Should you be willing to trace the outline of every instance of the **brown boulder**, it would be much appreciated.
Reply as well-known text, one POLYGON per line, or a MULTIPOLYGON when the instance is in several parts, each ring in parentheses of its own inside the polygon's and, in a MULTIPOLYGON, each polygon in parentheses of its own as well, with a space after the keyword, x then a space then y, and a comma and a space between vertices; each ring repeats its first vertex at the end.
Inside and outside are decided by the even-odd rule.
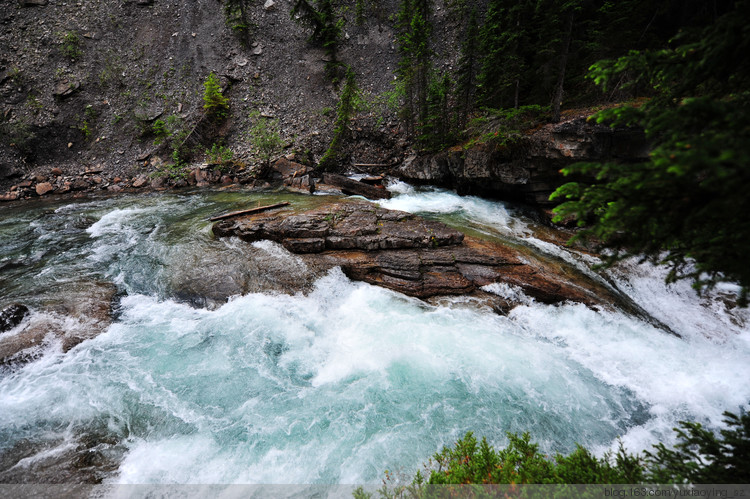
POLYGON ((40 196, 42 196, 51 192, 55 189, 54 188, 49 182, 43 182, 37 184, 35 189, 36 193, 40 196))
POLYGON ((10 192, 0 195, 0 202, 4 202, 17 200, 20 196, 20 192, 18 191, 13 191, 15 192, 10 192))
POLYGON ((349 195, 360 195, 369 199, 379 200, 380 199, 390 199, 391 193, 382 186, 371 185, 367 183, 351 179, 341 175, 327 173, 323 175, 322 183, 330 185, 340 188, 343 193, 349 195))
POLYGON ((88 182, 85 180, 80 178, 75 180, 71 183, 71 189, 75 191, 80 191, 88 189, 90 186, 88 182))
POLYGON ((64 79, 57 82, 54 89, 53 94, 57 97, 62 98, 67 97, 71 95, 80 88, 81 85, 80 82, 64 79))
POLYGON ((307 174, 312 171, 312 168, 290 160, 284 157, 282 157, 273 163, 271 170, 271 176, 276 179, 289 179, 306 175, 307 174))

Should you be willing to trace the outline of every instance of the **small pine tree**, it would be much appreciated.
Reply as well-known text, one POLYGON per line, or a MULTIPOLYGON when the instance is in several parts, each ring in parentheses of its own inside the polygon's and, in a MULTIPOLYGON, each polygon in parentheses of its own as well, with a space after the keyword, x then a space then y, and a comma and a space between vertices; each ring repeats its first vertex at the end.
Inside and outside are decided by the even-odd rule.
POLYGON ((263 117, 257 111, 250 114, 250 118, 257 120, 251 129, 250 134, 250 141, 257 151, 262 162, 261 166, 260 177, 265 176, 269 169, 271 160, 276 153, 281 149, 283 142, 278 131, 278 121, 263 117))
POLYGON ((320 162, 320 167, 324 170, 333 170, 337 165, 342 144, 347 138, 349 134, 349 121, 352 115, 357 110, 357 97, 358 89, 356 83, 355 73, 348 67, 343 90, 339 101, 334 129, 334 136, 326 152, 320 162))
POLYGON ((204 105, 203 107, 206 112, 213 117, 221 119, 227 116, 229 109, 229 99, 223 95, 219 79, 212 71, 204 82, 204 92, 203 97, 204 105))

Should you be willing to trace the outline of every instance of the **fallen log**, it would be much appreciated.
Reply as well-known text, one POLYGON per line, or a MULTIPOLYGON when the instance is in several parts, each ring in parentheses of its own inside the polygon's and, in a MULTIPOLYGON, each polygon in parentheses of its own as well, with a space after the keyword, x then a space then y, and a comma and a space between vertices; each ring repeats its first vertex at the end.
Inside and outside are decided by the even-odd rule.
POLYGON ((369 185, 365 183, 350 179, 341 175, 325 173, 323 176, 322 183, 334 186, 340 188, 344 194, 351 195, 360 195, 369 199, 390 199, 391 193, 384 188, 380 188, 369 185))
POLYGON ((290 205, 288 201, 275 204, 244 210, 232 212, 210 218, 212 222, 226 219, 238 216, 258 213, 290 205))
POLYGON ((370 185, 375 186, 381 186, 385 178, 384 176, 370 176, 368 177, 364 177, 359 179, 360 182, 370 185))

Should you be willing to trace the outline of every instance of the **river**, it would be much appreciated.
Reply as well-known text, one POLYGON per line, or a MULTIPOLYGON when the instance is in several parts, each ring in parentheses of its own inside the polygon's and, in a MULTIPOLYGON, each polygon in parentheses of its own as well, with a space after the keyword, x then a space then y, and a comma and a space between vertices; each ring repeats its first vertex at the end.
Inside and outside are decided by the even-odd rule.
MULTIPOLYGON (((311 207, 329 200, 325 196, 208 191, 0 205, 0 307, 16 301, 28 304, 33 311, 76 328, 76 321, 44 310, 45 304, 70 283, 106 281, 117 285, 116 318, 104 333, 63 354, 59 340, 42 344, 33 362, 0 372, 0 473, 33 481, 73 459, 104 483, 242 483, 287 484, 379 483, 386 469, 410 476, 436 451, 472 430, 499 447, 508 441, 504 433, 529 431, 545 452, 570 452, 577 442, 601 454, 616 447, 618 437, 629 451, 642 451, 658 441, 673 442, 673 428, 679 420, 695 420, 718 429, 724 412, 750 409, 750 313, 730 305, 735 288, 726 284, 699 298, 686 282, 664 285, 665 271, 632 261, 601 275, 588 269, 595 259, 551 243, 544 229, 514 206, 436 189, 418 189, 394 183, 394 197, 380 205, 439 219, 468 232, 523 245, 620 290, 656 320, 650 322, 617 310, 594 310, 578 304, 546 305, 521 297, 523 303, 504 317, 465 298, 450 298, 431 304, 367 284, 349 281, 337 268, 317 279, 305 293, 282 294, 279 276, 305 276, 304 262, 272 242, 249 244, 232 239, 213 239, 209 216, 250 205, 285 200, 311 207), (227 279, 244 272, 244 293, 225 303, 185 301, 191 279, 227 279), (661 322, 679 336, 654 325, 661 322)), ((519 291, 496 285, 489 290, 503 295, 519 291)))

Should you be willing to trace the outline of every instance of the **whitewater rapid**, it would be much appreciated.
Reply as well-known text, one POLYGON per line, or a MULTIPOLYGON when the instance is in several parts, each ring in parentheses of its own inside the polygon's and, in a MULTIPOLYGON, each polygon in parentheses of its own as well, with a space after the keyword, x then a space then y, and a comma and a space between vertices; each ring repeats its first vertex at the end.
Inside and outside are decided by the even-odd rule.
MULTIPOLYGON (((548 306, 527 299, 504 317, 466 299, 443 300, 436 306, 367 284, 352 282, 336 268, 318 280, 308 294, 256 292, 236 296, 215 309, 193 307, 169 297, 170 274, 209 253, 257 259, 302 273, 304 264, 275 243, 265 242, 246 248, 244 243, 213 241, 206 215, 235 206, 249 195, 204 193, 191 196, 132 197, 64 205, 34 213, 0 213, 0 232, 11 237, 27 222, 35 223, 28 247, 11 247, 16 260, 44 254, 28 276, 44 281, 82 272, 117 283, 122 292, 116 319, 106 332, 64 354, 52 347, 43 357, 0 379, 0 454, 25 440, 50 442, 46 449, 64 451, 86 434, 104 434, 117 442, 117 467, 105 478, 108 483, 243 483, 288 484, 379 483, 386 469, 412 475, 436 451, 471 431, 502 447, 507 433, 529 431, 545 452, 570 452, 578 442, 601 453, 616 446, 619 437, 629 451, 642 451, 658 441, 670 442, 678 420, 694 420, 719 428, 723 412, 750 409, 750 316, 720 297, 737 291, 728 286, 700 298, 684 283, 664 286, 662 271, 631 262, 601 277, 590 271, 591 258, 536 238, 535 223, 511 206, 437 189, 416 190, 401 183, 391 187, 397 195, 380 205, 440 219, 475 232, 508 239, 569 263, 616 287, 682 337, 678 337, 621 311, 596 311, 581 305, 548 306), (53 229, 66 221, 83 219, 67 235, 53 229)), ((518 291, 498 286, 486 290, 500 294, 518 291)))

